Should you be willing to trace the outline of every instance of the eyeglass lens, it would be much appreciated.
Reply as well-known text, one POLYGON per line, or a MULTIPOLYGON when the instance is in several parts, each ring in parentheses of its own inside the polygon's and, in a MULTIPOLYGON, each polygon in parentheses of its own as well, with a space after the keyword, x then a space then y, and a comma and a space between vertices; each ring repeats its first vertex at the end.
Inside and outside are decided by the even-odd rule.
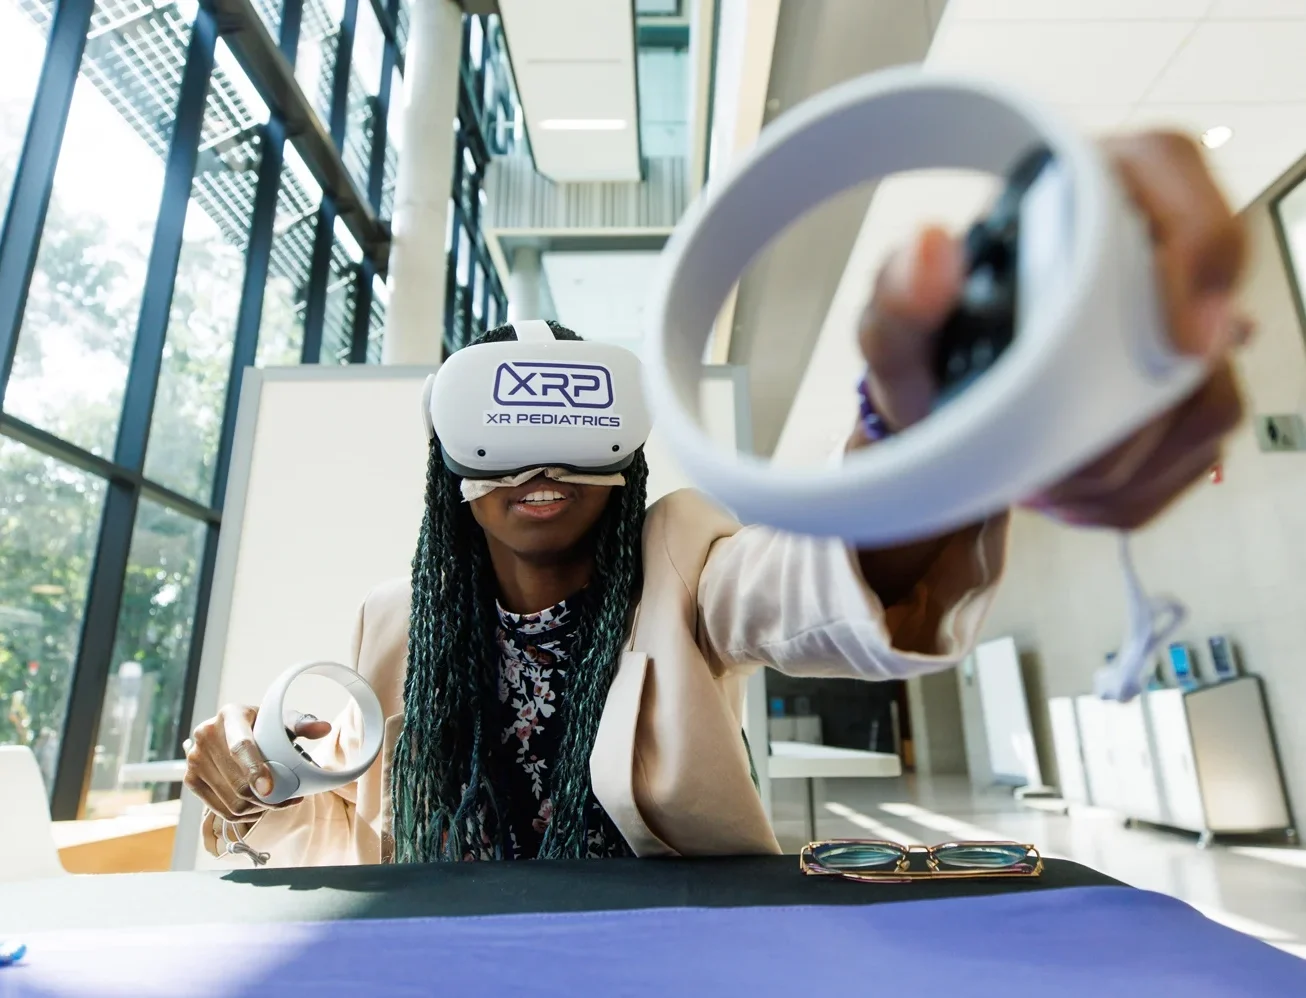
POLYGON ((1017 866, 1026 861, 1029 852, 1023 845, 1004 843, 972 843, 952 845, 936 848, 934 855, 942 868, 949 869, 1000 869, 1017 866))
POLYGON ((906 851, 903 847, 888 843, 870 842, 847 842, 843 843, 824 843, 812 847, 813 858, 827 869, 839 871, 868 870, 894 867, 900 862, 906 851))

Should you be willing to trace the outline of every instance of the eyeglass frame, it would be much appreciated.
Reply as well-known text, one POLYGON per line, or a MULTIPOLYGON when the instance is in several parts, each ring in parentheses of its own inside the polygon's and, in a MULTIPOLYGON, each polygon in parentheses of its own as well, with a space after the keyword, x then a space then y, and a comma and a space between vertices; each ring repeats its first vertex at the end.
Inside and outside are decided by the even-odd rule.
POLYGON ((1040 876, 1044 868, 1043 858, 1036 846, 1012 841, 953 841, 930 846, 904 844, 881 839, 829 839, 806 843, 800 851, 800 870, 806 876, 834 876, 861 882, 898 883, 936 879, 1035 878, 1040 876), (886 846, 899 850, 901 854, 893 870, 835 870, 824 867, 811 855, 815 848, 828 845, 873 845, 886 846), (1013 846, 1025 850, 1025 861, 1020 864, 995 869, 979 868, 960 870, 940 869, 937 851, 952 848, 970 848, 983 846, 1013 846), (912 870, 910 866, 911 856, 920 854, 926 855, 927 870, 912 870), (1027 865, 1031 854, 1035 861, 1032 866, 1027 865))

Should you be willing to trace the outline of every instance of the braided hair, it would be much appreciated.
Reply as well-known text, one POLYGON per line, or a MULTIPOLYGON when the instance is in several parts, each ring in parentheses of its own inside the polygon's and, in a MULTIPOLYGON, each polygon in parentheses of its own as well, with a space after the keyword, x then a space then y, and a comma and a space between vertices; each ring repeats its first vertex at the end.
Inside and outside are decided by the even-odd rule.
MULTIPOLYGON (((398 862, 461 861, 469 851, 488 851, 497 858, 504 856, 507 832, 502 803, 496 796, 496 754, 493 750, 498 702, 497 587, 485 535, 461 495, 459 478, 445 467, 439 438, 432 438, 428 460, 425 511, 412 568, 412 597, 404 703, 404 726, 395 750, 391 779, 395 857, 398 862)), ((642 586, 641 542, 645 512, 647 467, 642 449, 625 472, 626 486, 615 489, 593 531, 594 567, 587 600, 581 601, 567 695, 560 709, 565 736, 552 775, 553 815, 540 847, 540 858, 579 858, 585 856, 589 837, 599 831, 609 843, 622 839, 600 808, 591 807, 589 761, 603 709, 642 586)), ((472 343, 501 342, 516 338, 512 325, 504 325, 480 335, 472 343)), ((572 330, 550 322, 557 339, 580 340, 572 330)))

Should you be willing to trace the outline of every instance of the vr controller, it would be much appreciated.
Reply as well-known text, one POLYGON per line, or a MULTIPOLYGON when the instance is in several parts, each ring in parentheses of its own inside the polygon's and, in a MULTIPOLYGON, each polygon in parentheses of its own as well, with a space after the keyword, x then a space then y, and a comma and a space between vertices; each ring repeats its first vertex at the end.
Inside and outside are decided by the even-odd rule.
POLYGON ((265 804, 276 805, 295 797, 332 790, 356 780, 368 770, 380 753, 384 726, 383 711, 375 692, 356 671, 339 664, 327 662, 311 662, 294 666, 282 673, 269 689, 259 709, 253 729, 254 739, 267 761, 273 780, 273 789, 267 796, 257 795, 265 804), (317 764, 294 740, 285 723, 285 697, 293 680, 310 673, 332 679, 344 687, 359 707, 363 723, 363 741, 358 762, 347 769, 327 770, 317 764))
POLYGON ((869 545, 905 542, 977 522, 1025 499, 1099 455, 1193 390, 1204 374, 1200 361, 1178 355, 1168 342, 1154 277, 1148 233, 1095 146, 1037 103, 993 83, 937 75, 920 69, 898 69, 863 77, 820 94, 774 122, 739 165, 686 213, 663 253, 647 326, 646 386, 661 429, 690 479, 746 521, 869 545), (934 371, 940 392, 933 414, 918 424, 831 467, 807 467, 800 476, 750 455, 721 452, 699 423, 699 361, 724 298, 762 247, 802 214, 845 188, 903 171, 929 168, 973 169, 1007 178, 1002 197, 966 237, 967 276, 961 301, 938 335, 934 371))

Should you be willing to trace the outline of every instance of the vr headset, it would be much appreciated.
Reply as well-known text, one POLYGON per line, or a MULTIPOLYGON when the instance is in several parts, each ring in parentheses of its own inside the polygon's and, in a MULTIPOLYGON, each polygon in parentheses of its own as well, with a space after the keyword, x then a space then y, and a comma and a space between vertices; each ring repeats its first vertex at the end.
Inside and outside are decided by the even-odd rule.
POLYGON ((449 357, 424 385, 423 410, 428 436, 438 435, 447 468, 459 477, 487 479, 505 477, 533 468, 551 466, 592 475, 615 474, 628 468, 650 433, 651 421, 644 396, 641 363, 634 353, 611 344, 557 339, 546 321, 532 320, 513 324, 517 340, 468 346, 449 357))

